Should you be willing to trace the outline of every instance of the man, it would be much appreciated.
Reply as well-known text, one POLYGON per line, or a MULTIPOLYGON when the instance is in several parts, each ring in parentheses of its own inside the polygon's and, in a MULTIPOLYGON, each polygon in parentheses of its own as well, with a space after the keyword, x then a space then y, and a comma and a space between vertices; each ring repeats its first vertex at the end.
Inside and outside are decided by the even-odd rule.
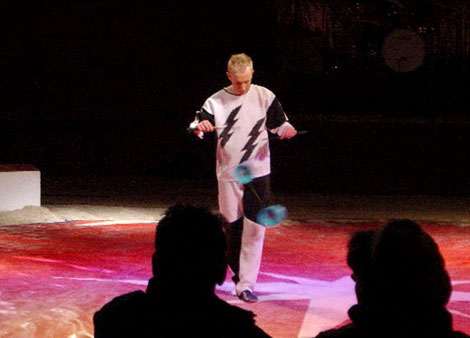
POLYGON ((434 239, 414 221, 405 219, 390 221, 384 226, 376 230, 359 231, 352 236, 348 244, 347 262, 353 273, 357 303, 350 308, 348 312, 351 322, 343 326, 320 333, 317 338, 440 338, 469 338, 469 336, 452 329, 452 316, 446 307, 451 295, 451 282, 445 267, 445 262, 434 239))
POLYGON ((225 237, 222 218, 210 213, 207 209, 186 205, 177 205, 168 209, 164 217, 157 226, 155 241, 155 252, 152 259, 153 277, 149 282, 146 292, 136 291, 115 298, 94 314, 95 338, 112 337, 228 337, 234 338, 243 337, 270 337, 255 324, 253 313, 231 305, 218 298, 215 293, 215 284, 222 284, 225 279, 227 266, 225 237))
POLYGON ((252 83, 254 71, 252 59, 244 53, 232 55, 229 60, 226 74, 231 84, 208 98, 190 126, 199 137, 203 137, 204 133, 217 132, 216 169, 218 185, 219 210, 229 223, 226 229, 229 251, 229 264, 234 274, 235 290, 239 298, 246 302, 256 302, 259 298, 253 293, 261 262, 265 228, 257 222, 257 213, 268 205, 270 196, 270 155, 268 130, 272 133, 277 134, 280 139, 290 139, 297 134, 296 129, 289 123, 278 99, 270 90, 252 83), (240 164, 247 165, 253 180, 248 188, 235 180, 233 173, 240 164))

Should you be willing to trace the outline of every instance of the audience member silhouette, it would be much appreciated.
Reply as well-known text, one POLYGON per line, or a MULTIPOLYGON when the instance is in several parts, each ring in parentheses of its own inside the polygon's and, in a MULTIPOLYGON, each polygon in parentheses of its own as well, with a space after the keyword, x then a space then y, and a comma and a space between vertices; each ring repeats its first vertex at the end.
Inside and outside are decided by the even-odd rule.
POLYGON ((165 215, 156 228, 155 249, 152 259, 153 276, 149 281, 146 291, 135 291, 115 298, 94 314, 95 338, 108 337, 270 337, 256 325, 253 313, 231 305, 218 298, 215 293, 215 286, 224 282, 227 268, 226 247, 222 218, 211 213, 208 209, 185 205, 175 205, 167 210, 165 215))
POLYGON ((396 220, 388 223, 383 227, 375 231, 363 231, 355 233, 351 238, 348 245, 347 263, 353 272, 352 277, 356 283, 355 287, 357 303, 347 311, 352 322, 340 328, 319 333, 318 338, 461 338, 470 336, 452 330, 452 317, 446 308, 451 294, 450 279, 446 270, 444 260, 435 241, 416 223, 410 220, 396 220))

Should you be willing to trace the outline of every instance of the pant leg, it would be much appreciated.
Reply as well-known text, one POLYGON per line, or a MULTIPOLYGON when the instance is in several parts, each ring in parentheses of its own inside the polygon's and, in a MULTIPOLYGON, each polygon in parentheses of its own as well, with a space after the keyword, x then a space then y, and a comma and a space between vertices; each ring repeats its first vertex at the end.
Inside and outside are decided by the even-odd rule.
POLYGON ((243 217, 244 213, 243 210, 243 206, 244 186, 236 182, 232 182, 218 181, 218 194, 219 212, 223 215, 227 222, 231 223, 236 221, 243 217))
POLYGON ((247 184, 245 188, 245 192, 243 196, 243 204, 244 216, 254 222, 257 222, 257 215, 260 210, 267 207, 270 202, 270 176, 269 175, 261 177, 255 179, 251 182, 247 184))
POLYGON ((243 223, 243 229, 241 247, 240 257, 239 276, 240 280, 236 286, 236 291, 238 295, 243 291, 248 289, 253 291, 256 283, 261 263, 264 239, 265 231, 265 227, 258 224, 245 217, 243 223))
POLYGON ((265 232, 265 227, 255 222, 258 212, 269 204, 270 196, 270 175, 258 178, 249 183, 245 189, 244 200, 244 206, 245 216, 243 222, 243 228, 241 244, 239 274, 240 281, 236 286, 237 295, 247 289, 254 291, 254 287, 256 283, 261 264, 264 240, 265 232))
POLYGON ((244 187, 236 182, 219 182, 218 187, 219 192, 218 196, 219 200, 219 208, 220 212, 226 219, 228 223, 224 227, 227 243, 227 257, 229 266, 234 274, 232 278, 236 285, 239 280, 239 273, 240 251, 242 238, 243 224, 243 206, 242 202, 244 190, 244 187))
POLYGON ((227 256, 228 264, 234 275, 232 278, 235 284, 239 282, 239 277, 240 255, 241 245, 243 226, 243 218, 241 218, 236 221, 231 223, 227 223, 224 227, 225 234, 227 243, 227 256))

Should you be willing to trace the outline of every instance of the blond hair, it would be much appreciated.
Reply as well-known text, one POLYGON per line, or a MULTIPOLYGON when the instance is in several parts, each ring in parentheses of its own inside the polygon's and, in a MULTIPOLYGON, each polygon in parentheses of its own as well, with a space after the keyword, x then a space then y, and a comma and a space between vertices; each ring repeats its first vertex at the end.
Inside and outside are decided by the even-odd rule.
POLYGON ((253 62, 251 58, 252 57, 250 57, 244 53, 239 53, 241 54, 235 54, 231 56, 228 62, 227 67, 227 71, 233 73, 235 73, 244 72, 247 67, 253 69, 253 62))

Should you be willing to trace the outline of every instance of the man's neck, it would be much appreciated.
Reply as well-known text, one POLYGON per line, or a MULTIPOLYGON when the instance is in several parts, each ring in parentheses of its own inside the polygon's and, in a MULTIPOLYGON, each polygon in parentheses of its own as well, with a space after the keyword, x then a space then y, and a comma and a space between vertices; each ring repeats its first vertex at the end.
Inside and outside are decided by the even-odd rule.
POLYGON ((231 85, 226 87, 225 86, 224 90, 231 94, 235 95, 239 95, 237 94, 233 91, 233 89, 231 85))
POLYGON ((239 96, 244 95, 250 91, 252 85, 250 85, 250 87, 245 92, 241 93, 241 94, 234 91, 232 85, 230 85, 226 87, 225 86, 224 90, 233 95, 239 96))

